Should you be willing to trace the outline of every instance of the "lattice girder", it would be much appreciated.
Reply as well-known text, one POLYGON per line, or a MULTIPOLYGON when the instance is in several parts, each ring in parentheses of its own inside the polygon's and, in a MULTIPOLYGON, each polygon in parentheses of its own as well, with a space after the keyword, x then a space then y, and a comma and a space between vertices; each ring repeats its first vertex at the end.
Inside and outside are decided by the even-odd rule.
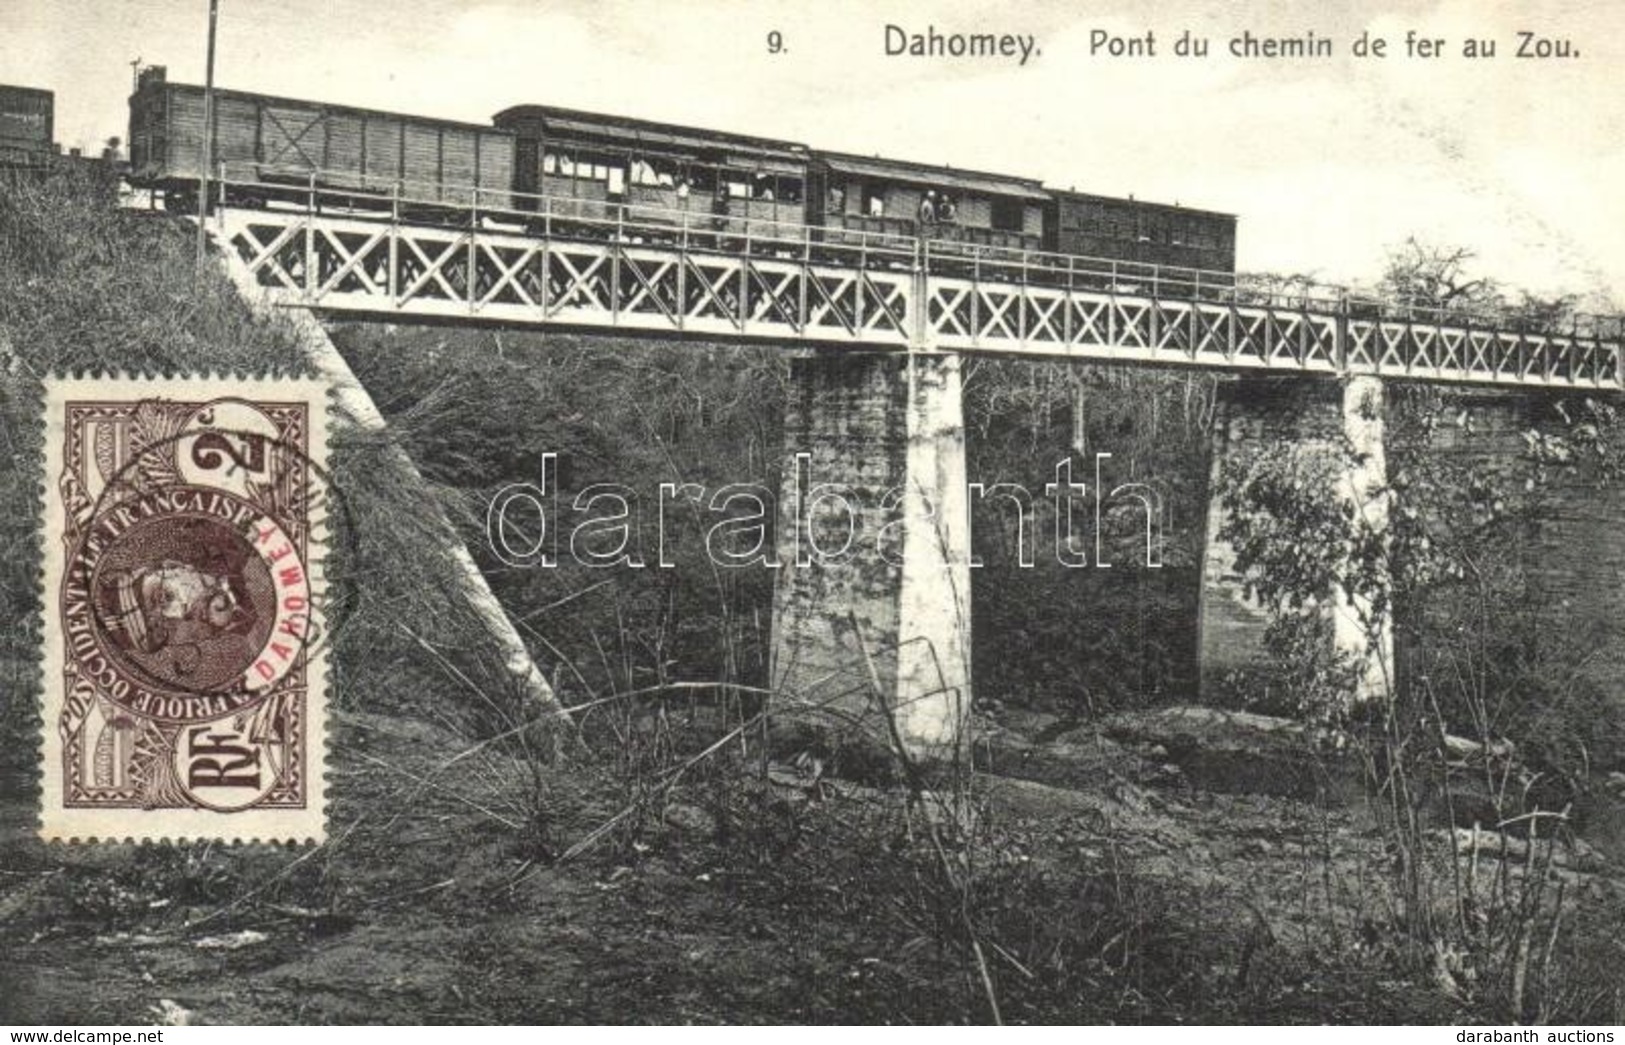
POLYGON ((913 270, 896 251, 878 259, 815 249, 752 254, 749 242, 691 249, 689 244, 539 236, 516 228, 415 225, 364 217, 231 207, 216 212, 221 241, 242 259, 260 287, 286 304, 330 313, 483 320, 514 324, 614 328, 774 341, 1184 364, 1217 369, 1357 373, 1417 380, 1620 389, 1622 348, 1618 338, 1542 335, 1483 327, 1383 318, 1331 302, 1228 301, 1182 297, 1177 281, 1157 288, 1043 278, 1027 283, 1024 268, 918 255, 913 270))

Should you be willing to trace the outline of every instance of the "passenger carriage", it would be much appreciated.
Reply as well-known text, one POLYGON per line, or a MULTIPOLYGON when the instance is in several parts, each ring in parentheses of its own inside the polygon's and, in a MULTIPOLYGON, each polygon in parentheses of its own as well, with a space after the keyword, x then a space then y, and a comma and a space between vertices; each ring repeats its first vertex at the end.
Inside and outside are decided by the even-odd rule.
POLYGON ((1200 297, 1224 296, 1233 289, 1234 281, 1214 277, 1235 272, 1236 216, 1221 212, 1051 188, 1046 217, 1046 250, 1058 255, 1109 260, 1119 263, 1098 272, 1091 270, 1091 280, 1106 289, 1200 297))
POLYGON ((1049 197, 1038 180, 933 165, 818 150, 813 151, 812 223, 824 226, 827 241, 840 242, 857 234, 918 237, 939 244, 979 245, 1012 250, 1038 250, 1043 240, 1044 207, 1049 197))
POLYGON ((520 207, 539 211, 536 222, 548 231, 590 232, 594 229, 632 239, 682 239, 701 248, 748 238, 757 242, 800 243, 808 220, 806 202, 807 148, 797 143, 540 105, 521 105, 498 112, 493 123, 516 136, 517 150, 514 185, 520 207))

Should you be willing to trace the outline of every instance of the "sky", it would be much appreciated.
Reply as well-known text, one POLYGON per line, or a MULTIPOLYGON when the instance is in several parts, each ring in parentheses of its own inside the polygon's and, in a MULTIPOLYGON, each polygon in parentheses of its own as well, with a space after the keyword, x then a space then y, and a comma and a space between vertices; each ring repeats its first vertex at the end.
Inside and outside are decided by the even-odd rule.
MULTIPOLYGON (((1475 271, 1532 293, 1578 293, 1594 308, 1625 308, 1625 3, 1438 0, 1327 3, 1170 0, 1063 2, 637 2, 617 0, 221 0, 216 82, 225 87, 481 122, 514 103, 551 104, 795 140, 822 147, 1039 177, 1052 186, 1222 210, 1239 215, 1238 264, 1244 270, 1307 273, 1330 282, 1370 282, 1406 237, 1473 251, 1475 271), (909 33, 1032 35, 1040 52, 1031 59, 886 56, 887 24, 909 33), (1331 40, 1332 58, 1234 58, 1227 42, 1247 31, 1258 37, 1331 40), (1519 30, 1570 43, 1576 58, 1518 59, 1519 30), (1156 55, 1112 57, 1100 39, 1142 37, 1154 33, 1156 55), (1174 56, 1172 46, 1184 30, 1210 42, 1207 59, 1174 56), (1439 58, 1409 57, 1407 33, 1447 41, 1439 58), (1349 48, 1365 32, 1388 43, 1385 57, 1354 58, 1349 48), (1494 59, 1462 57, 1465 39, 1496 41, 1494 59), (781 33, 781 53, 768 49, 771 31, 781 33)), ((168 66, 170 80, 203 82, 208 0, 0 0, 0 82, 55 90, 59 140, 89 148, 126 128, 132 60, 168 66)))

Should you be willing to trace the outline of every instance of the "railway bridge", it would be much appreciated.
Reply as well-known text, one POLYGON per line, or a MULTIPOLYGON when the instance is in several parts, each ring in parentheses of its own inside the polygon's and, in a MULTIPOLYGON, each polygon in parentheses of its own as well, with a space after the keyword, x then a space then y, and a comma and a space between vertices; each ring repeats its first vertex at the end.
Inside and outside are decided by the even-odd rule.
MULTIPOLYGON (((1385 383, 1422 381, 1535 393, 1613 394, 1625 387, 1620 321, 1587 320, 1562 335, 1363 300, 1331 287, 1272 288, 1232 275, 786 226, 712 226, 702 218, 544 199, 524 214, 475 208, 454 216, 413 209, 408 201, 325 198, 313 188, 303 206, 217 207, 208 225, 240 284, 271 302, 328 319, 473 323, 764 343, 795 350, 786 419, 786 496, 780 499, 779 562, 773 625, 773 685, 797 699, 865 716, 876 686, 891 699, 893 724, 906 742, 921 750, 956 742, 970 691, 970 541, 960 362, 964 353, 1211 369, 1266 379, 1226 384, 1215 434, 1215 463, 1249 443, 1268 439, 1350 439, 1361 461, 1328 495, 1361 500, 1385 485, 1381 416, 1385 383), (808 465, 820 479, 856 490, 903 490, 900 503, 862 505, 856 521, 872 534, 901 519, 899 555, 871 541, 837 557, 822 553, 841 533, 801 524, 791 476, 808 465)), ((1216 539, 1221 508, 1212 504, 1204 562, 1199 659, 1204 682, 1257 654, 1265 614, 1243 596, 1230 550, 1216 539)), ((1336 643, 1366 665, 1364 688, 1376 696, 1387 686, 1390 639, 1373 642, 1346 609, 1337 611, 1336 643)), ((1625 548, 1561 568, 1612 608, 1625 570, 1625 548)), ((1095 496, 1135 495, 1122 487, 1095 496)))

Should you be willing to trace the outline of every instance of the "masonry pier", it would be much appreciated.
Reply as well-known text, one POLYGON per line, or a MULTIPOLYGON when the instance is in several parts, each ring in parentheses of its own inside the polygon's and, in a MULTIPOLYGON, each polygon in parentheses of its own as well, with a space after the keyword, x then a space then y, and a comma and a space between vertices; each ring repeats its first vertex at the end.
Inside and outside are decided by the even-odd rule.
MULTIPOLYGON (((1208 512, 1198 627, 1200 687, 1202 703, 1229 703, 1227 690, 1262 686, 1269 660, 1263 640, 1271 618, 1269 608, 1246 594, 1244 577, 1237 571, 1235 549, 1219 536, 1228 516, 1219 496, 1220 479, 1228 463, 1269 446, 1295 446, 1311 452, 1321 450, 1340 463, 1335 480, 1324 495, 1352 506, 1351 523, 1379 533, 1386 528, 1389 503, 1384 442, 1385 398, 1381 381, 1366 375, 1342 379, 1264 378, 1246 377, 1221 385, 1214 424, 1208 512)), ((1357 671, 1354 701, 1384 700, 1394 690, 1393 634, 1391 620, 1372 628, 1372 607, 1366 598, 1341 596, 1322 609, 1330 619, 1331 653, 1347 658, 1357 671)))
POLYGON ((779 556, 781 563, 773 624, 772 678, 781 720, 843 730, 857 724, 870 738, 887 741, 892 731, 880 713, 884 705, 900 738, 914 755, 943 756, 957 746, 970 701, 970 622, 969 529, 960 364, 956 355, 838 351, 796 357, 786 409, 783 493, 780 499, 779 556))

